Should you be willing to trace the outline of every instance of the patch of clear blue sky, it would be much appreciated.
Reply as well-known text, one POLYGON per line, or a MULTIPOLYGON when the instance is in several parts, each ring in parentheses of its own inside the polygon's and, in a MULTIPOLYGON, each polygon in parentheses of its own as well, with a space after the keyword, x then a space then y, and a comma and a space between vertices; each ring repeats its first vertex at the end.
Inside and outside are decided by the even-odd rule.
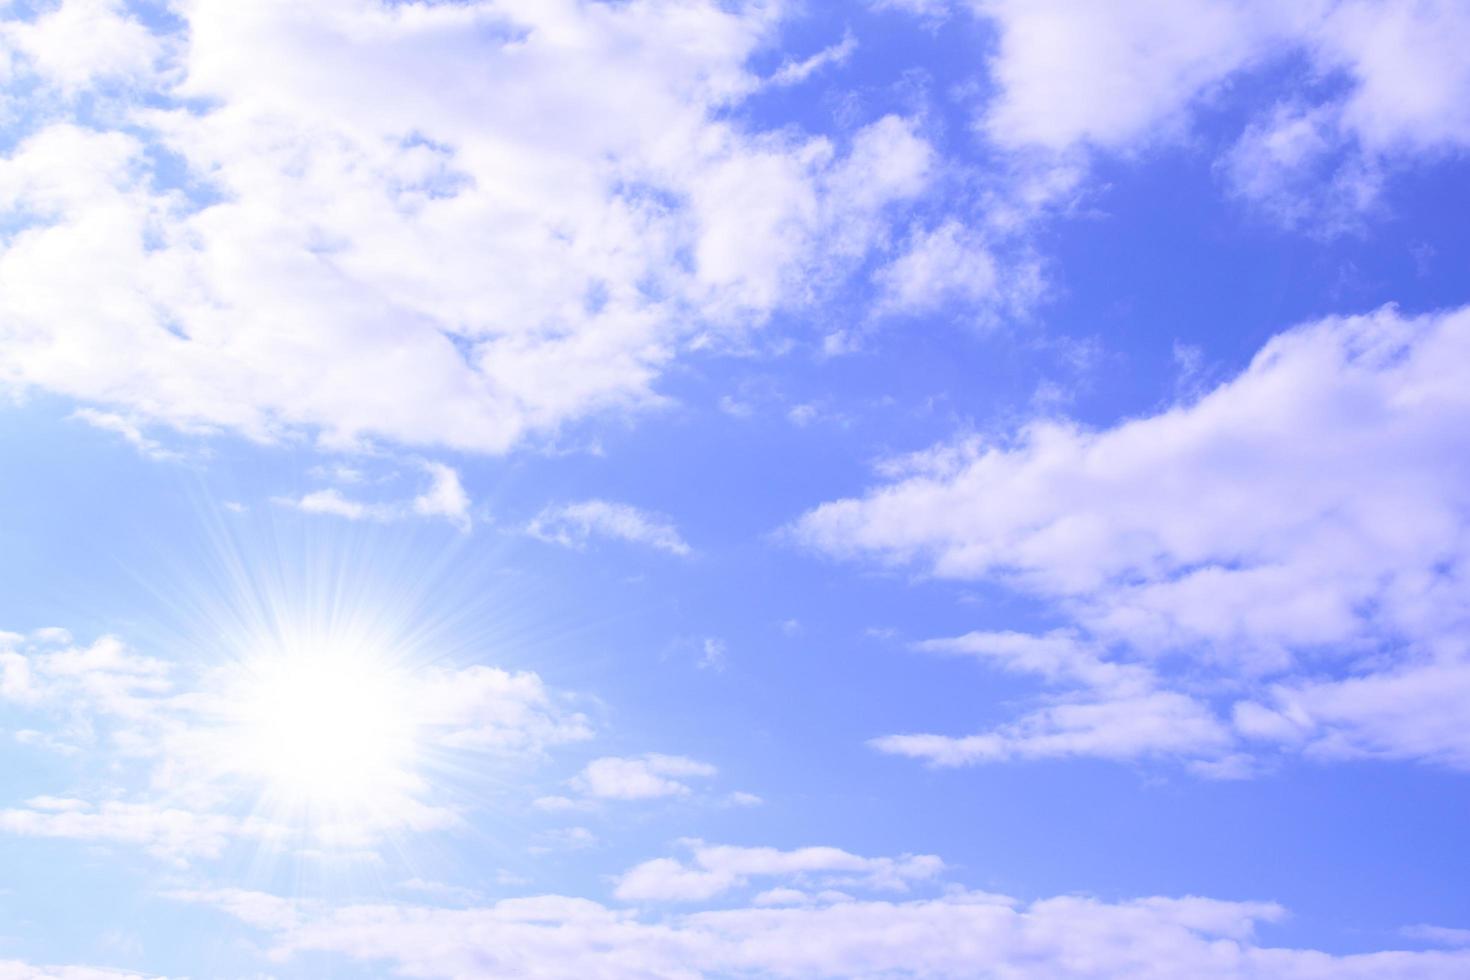
MULTIPOLYGON (((869 486, 874 459, 931 445, 965 429, 1004 432, 1025 415, 1037 385, 1052 381, 1074 395, 1065 412, 1092 426, 1151 411, 1175 397, 1178 344, 1197 348, 1211 377, 1233 375, 1273 333, 1309 318, 1396 302, 1412 313, 1470 301, 1470 188, 1459 160, 1395 176, 1370 233, 1321 240, 1276 229, 1228 200, 1211 165, 1230 133, 1228 100, 1190 145, 1126 161, 1098 158, 1094 213, 1051 220, 1039 236, 1051 292, 1030 320, 982 328, 952 310, 882 324, 853 356, 708 357, 687 362, 658 385, 674 402, 627 423, 597 419, 566 434, 569 446, 594 438, 603 451, 454 458, 481 510, 473 536, 425 521, 321 531, 325 518, 286 514, 269 499, 318 487, 307 473, 323 456, 309 446, 257 446, 226 435, 190 443, 210 450, 189 463, 148 461, 115 437, 68 419, 69 403, 39 396, 0 412, 0 628, 66 625, 82 638, 113 631, 142 643, 170 618, 169 589, 215 559, 206 535, 217 522, 296 546, 316 535, 350 540, 370 564, 413 556, 407 567, 435 567, 504 627, 484 661, 536 670, 554 687, 596 693, 607 705, 597 744, 558 752, 558 763, 535 776, 549 793, 589 755, 670 751, 717 763, 722 788, 759 792, 768 802, 757 809, 672 808, 599 817, 600 847, 526 863, 523 850, 536 831, 565 822, 515 816, 415 854, 427 876, 486 887, 484 872, 503 867, 531 876, 535 888, 602 896, 609 876, 687 836, 750 845, 834 844, 862 854, 939 853, 964 883, 1029 898, 1078 891, 1113 899, 1161 893, 1282 901, 1295 916, 1263 931, 1264 941, 1345 951, 1397 945, 1404 924, 1470 922, 1463 820, 1470 798, 1464 775, 1409 764, 1288 762, 1266 778, 1208 783, 1166 768, 1074 760, 934 772, 869 750, 865 738, 913 728, 962 734, 1011 716, 1006 702, 1036 689, 963 660, 930 658, 905 650, 905 641, 981 629, 1048 627, 1047 611, 996 588, 917 580, 832 565, 783 545, 772 533, 814 504, 869 486), (544 504, 592 496, 625 501, 672 516, 697 554, 688 561, 607 543, 585 554, 547 546, 517 532, 544 504), (699 644, 712 636, 729 645, 725 671, 699 670, 699 644), (720 410, 720 397, 747 393, 755 411, 744 419, 720 410), (785 416, 798 403, 818 406, 817 419, 800 427, 785 416), (1074 345, 1092 345, 1093 364, 1068 368, 1074 345), (225 499, 248 503, 244 516, 221 511, 225 499)), ((832 135, 923 100, 945 153, 984 165, 967 128, 980 94, 958 88, 978 59, 973 23, 931 32, 911 20, 844 7, 796 21, 782 49, 804 57, 852 32, 860 45, 847 64, 738 108, 760 126, 781 122, 832 135)), ((208 937, 213 914, 151 897, 170 877, 142 854, 100 861, 72 843, 0 836, 1 916, 25 934, 0 947, 41 960, 84 959, 108 924, 142 934, 153 969, 186 972, 227 953, 208 937)), ((785 313, 768 328, 813 344, 842 317, 859 317, 870 296, 854 291, 817 312, 785 313)), ((40 754, 8 753, 0 793, 9 802, 49 789, 55 763, 40 754)), ((322 967, 307 957, 282 968, 303 977, 322 967)))

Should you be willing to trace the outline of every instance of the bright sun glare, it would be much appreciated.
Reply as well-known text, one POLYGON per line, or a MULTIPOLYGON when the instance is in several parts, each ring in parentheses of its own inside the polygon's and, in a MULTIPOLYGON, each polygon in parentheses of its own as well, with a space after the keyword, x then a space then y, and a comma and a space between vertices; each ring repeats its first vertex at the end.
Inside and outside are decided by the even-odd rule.
POLYGON ((237 766, 278 801, 287 805, 345 810, 370 805, 376 796, 402 789, 413 779, 416 725, 409 708, 405 679, 387 665, 378 651, 321 648, 288 649, 258 657, 243 666, 240 682, 232 692, 237 766))

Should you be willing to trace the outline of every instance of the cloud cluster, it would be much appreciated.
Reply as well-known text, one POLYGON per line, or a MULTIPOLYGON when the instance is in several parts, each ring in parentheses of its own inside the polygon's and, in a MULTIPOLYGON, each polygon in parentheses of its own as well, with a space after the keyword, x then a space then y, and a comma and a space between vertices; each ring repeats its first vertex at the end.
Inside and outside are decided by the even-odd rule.
POLYGON ((784 886, 757 896, 757 904, 786 904, 805 901, 808 895, 791 885, 816 886, 824 896, 841 895, 836 889, 907 891, 911 883, 933 880, 944 868, 943 861, 932 855, 868 858, 831 847, 809 847, 786 851, 765 847, 742 847, 711 845, 697 839, 683 842, 691 854, 688 863, 667 857, 654 859, 635 866, 618 879, 615 895, 623 901, 703 901, 744 886, 753 878, 777 878, 784 886))
POLYGON ((979 127, 990 140, 1055 167, 1090 149, 1126 155, 1189 138, 1196 117, 1227 98, 1231 87, 1270 71, 1284 78, 1276 104, 1257 111, 1220 162, 1228 187, 1281 222, 1327 233, 1350 226, 1376 201, 1384 179, 1397 169, 1470 149, 1470 71, 1460 53, 1470 41, 1470 11, 1452 0, 1408 4, 1358 0, 1280 4, 1257 0, 1199 0, 1161 5, 1141 0, 1097 5, 1075 0, 970 0, 965 5, 995 25, 1000 39, 987 67, 999 93, 984 107, 979 127))
POLYGON ((833 139, 740 122, 732 109, 765 84, 745 66, 775 30, 776 5, 703 2, 386 4, 357 0, 300 6, 199 0, 178 8, 180 31, 155 35, 114 2, 68 0, 52 13, 7 25, 0 39, 33 95, 20 140, 0 160, 0 210, 15 227, 0 246, 0 384, 59 392, 140 424, 156 421, 195 431, 230 430, 262 441, 309 433, 338 448, 373 440, 497 453, 599 410, 655 405, 659 372, 684 350, 742 342, 776 310, 806 302, 843 278, 886 238, 889 206, 926 190, 933 153, 912 120, 889 115, 833 139), (108 112, 85 111, 103 93, 108 112))
POLYGON ((1470 682, 1466 578, 1470 573, 1470 396, 1462 382, 1470 368, 1470 309, 1408 318, 1392 309, 1309 324, 1273 338, 1243 373, 1195 401, 1095 432, 1057 421, 1037 421, 1005 441, 961 440, 891 464, 889 482, 857 498, 826 503, 802 517, 793 533, 812 549, 963 580, 993 580, 1047 601, 1071 625, 1048 638, 981 634, 929 645, 931 650, 968 653, 1002 669, 1039 675, 1071 692, 1014 729, 965 741, 927 736, 881 741, 884 748, 947 762, 1018 755, 1077 753, 1129 756, 1157 750, 1216 758, 1246 737, 1324 757, 1391 756, 1470 767, 1470 729, 1455 706, 1470 682), (1236 692, 1229 724, 1217 719, 1207 695, 1236 692))
POLYGON ((1410 975, 1427 979, 1459 977, 1470 964, 1467 951, 1381 952, 1344 955, 1262 945, 1255 937, 1256 926, 1280 920, 1286 912, 1275 904, 1188 898, 1150 898, 1119 902, 1067 896, 1024 902, 1000 895, 954 889, 939 897, 900 901, 835 897, 804 906, 775 908, 749 905, 657 918, 583 899, 551 895, 503 900, 490 906, 457 909, 381 904, 328 909, 300 903, 285 913, 272 895, 249 901, 239 893, 193 892, 189 900, 218 906, 270 932, 274 957, 286 958, 303 953, 334 953, 423 978, 464 978, 497 975, 625 978, 754 975, 794 978, 851 977, 974 978, 1004 976, 1041 976, 1087 980, 1121 976, 1296 980, 1410 975))

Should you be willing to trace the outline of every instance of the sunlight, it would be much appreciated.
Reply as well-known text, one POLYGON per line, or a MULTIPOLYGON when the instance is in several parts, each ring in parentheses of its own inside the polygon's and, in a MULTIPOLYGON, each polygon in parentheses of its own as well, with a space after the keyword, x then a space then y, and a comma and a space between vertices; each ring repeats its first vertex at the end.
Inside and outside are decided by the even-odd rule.
POLYGON ((233 704, 233 752, 238 770, 283 804, 344 810, 369 805, 379 796, 400 789, 413 778, 417 727, 408 702, 406 679, 389 665, 381 651, 370 648, 326 646, 290 647, 246 661, 230 694, 233 704))

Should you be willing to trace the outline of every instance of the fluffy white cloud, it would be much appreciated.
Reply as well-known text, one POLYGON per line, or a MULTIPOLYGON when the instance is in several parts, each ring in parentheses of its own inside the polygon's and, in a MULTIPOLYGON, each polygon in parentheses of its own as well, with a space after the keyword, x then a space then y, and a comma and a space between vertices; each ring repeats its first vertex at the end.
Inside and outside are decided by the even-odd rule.
POLYGON ((163 52, 163 44, 127 13, 126 4, 118 0, 66 0, 31 21, 0 23, 0 54, 7 48, 16 52, 43 80, 70 96, 96 83, 142 82, 149 76, 163 52))
POLYGON ((673 555, 686 556, 693 552, 679 533, 677 527, 664 517, 641 510, 629 504, 597 499, 545 507, 527 526, 527 533, 538 539, 574 548, 583 548, 592 537, 603 537, 644 545, 673 555))
MULTIPOLYGON (((356 521, 388 522, 411 516, 443 518, 463 531, 469 531, 473 523, 470 513, 471 501, 460 480, 457 471, 445 464, 422 460, 419 465, 429 477, 429 485, 419 494, 407 501, 366 501, 349 497, 336 487, 327 487, 305 493, 298 497, 274 497, 276 504, 297 509, 307 513, 330 515, 356 521)), ((339 467, 332 475, 344 482, 357 482, 361 479, 352 469, 339 467)))
MULTIPOLYGON (((380 904, 313 910, 272 930, 274 955, 283 958, 302 953, 335 953, 423 978, 466 978, 495 975, 626 978, 755 975, 795 978, 848 977, 977 978, 1003 976, 1041 976, 1087 980, 1118 977, 1302 980, 1410 976, 1434 980, 1460 977, 1470 965, 1467 951, 1381 952, 1337 956, 1313 950, 1269 947, 1255 939, 1257 925, 1274 923, 1286 914, 1278 905, 1197 898, 1151 898, 1113 903, 1078 897, 1059 897, 1024 903, 999 895, 955 889, 942 897, 901 902, 842 899, 792 907, 748 906, 652 919, 587 900, 552 895, 504 900, 488 907, 449 909, 380 904)), ((228 910, 241 908, 241 896, 231 893, 215 903, 228 910)))
POLYGON ((1413 757, 1466 765, 1470 730, 1453 706, 1470 673, 1466 579, 1470 572, 1470 396, 1470 309, 1409 319, 1388 308, 1371 315, 1312 323, 1273 338, 1242 374, 1192 403, 1094 432, 1054 421, 1037 421, 1006 441, 966 440, 893 463, 890 482, 859 498, 830 502, 805 515, 793 529, 798 540, 829 554, 919 568, 945 578, 994 580, 1046 600, 1079 631, 1032 639, 981 634, 930 646, 979 656, 1002 669, 1036 673, 1073 688, 1078 697, 1048 708, 1011 729, 961 742, 907 738, 879 744, 945 761, 1079 751, 1126 756, 1151 750, 1224 754, 1232 742, 1206 705, 1154 676, 1184 653, 1193 691, 1253 690, 1234 716, 1241 731, 1320 754, 1413 757))
POLYGON ((956 299, 975 303, 992 299, 999 289, 997 264, 983 241, 956 221, 951 220, 931 231, 915 233, 906 250, 878 273, 877 280, 883 288, 879 310, 912 313, 931 311, 956 299))
POLYGON ((412 504, 414 512, 420 515, 442 517, 467 531, 471 522, 469 512, 470 500, 455 470, 445 464, 425 461, 424 466, 431 479, 431 486, 413 499, 412 504))
POLYGON ((590 762, 572 782, 573 787, 588 797, 603 799, 631 800, 688 795, 689 787, 679 780, 690 778, 710 778, 718 772, 713 765, 685 757, 652 753, 638 757, 601 757, 590 762))
POLYGON ((337 447, 375 439, 494 453, 599 410, 653 405, 658 373, 685 348, 738 342, 777 308, 803 303, 858 264, 887 235, 886 207, 926 189, 933 154, 910 120, 888 116, 834 141, 789 129, 751 130, 727 111, 763 84, 745 65, 770 36, 778 9, 765 4, 520 2, 391 5, 345 0, 312 5, 195 0, 176 8, 186 28, 164 44, 109 6, 70 0, 56 14, 6 28, 41 84, 75 88, 124 73, 141 87, 138 98, 116 104, 117 129, 52 113, 0 161, 0 208, 20 220, 0 252, 0 385, 56 391, 131 418, 197 429, 228 429, 265 441, 308 432, 337 447))
POLYGON ((1470 70, 1459 53, 1470 40, 1470 11, 1452 0, 1408 4, 1363 0, 1282 4, 1253 0, 1195 0, 1161 5, 1140 0, 1100 5, 1074 0, 972 0, 970 7, 996 25, 1000 40, 988 67, 1000 91, 984 110, 982 130, 1000 145, 1020 151, 1067 155, 1086 147, 1129 153, 1187 136, 1197 110, 1223 97, 1227 86, 1254 71, 1280 67, 1290 58, 1304 59, 1312 69, 1301 82, 1285 82, 1282 103, 1252 121, 1225 162, 1224 173, 1231 187, 1288 224, 1310 224, 1318 232, 1338 231, 1375 200, 1385 171, 1470 147, 1470 70), (1319 86, 1325 78, 1342 84, 1319 86))
POLYGON ((1083 143, 1117 150, 1180 133, 1192 103, 1232 74, 1275 53, 1271 45, 1310 21, 1316 4, 1278 5, 1240 0, 1205 0, 1163 5, 1134 0, 1104 6, 1064 0, 1029 3, 1015 0, 976 0, 974 8, 995 23, 1001 38, 990 68, 1001 91, 985 112, 985 131, 1003 145, 1064 150, 1083 143))

